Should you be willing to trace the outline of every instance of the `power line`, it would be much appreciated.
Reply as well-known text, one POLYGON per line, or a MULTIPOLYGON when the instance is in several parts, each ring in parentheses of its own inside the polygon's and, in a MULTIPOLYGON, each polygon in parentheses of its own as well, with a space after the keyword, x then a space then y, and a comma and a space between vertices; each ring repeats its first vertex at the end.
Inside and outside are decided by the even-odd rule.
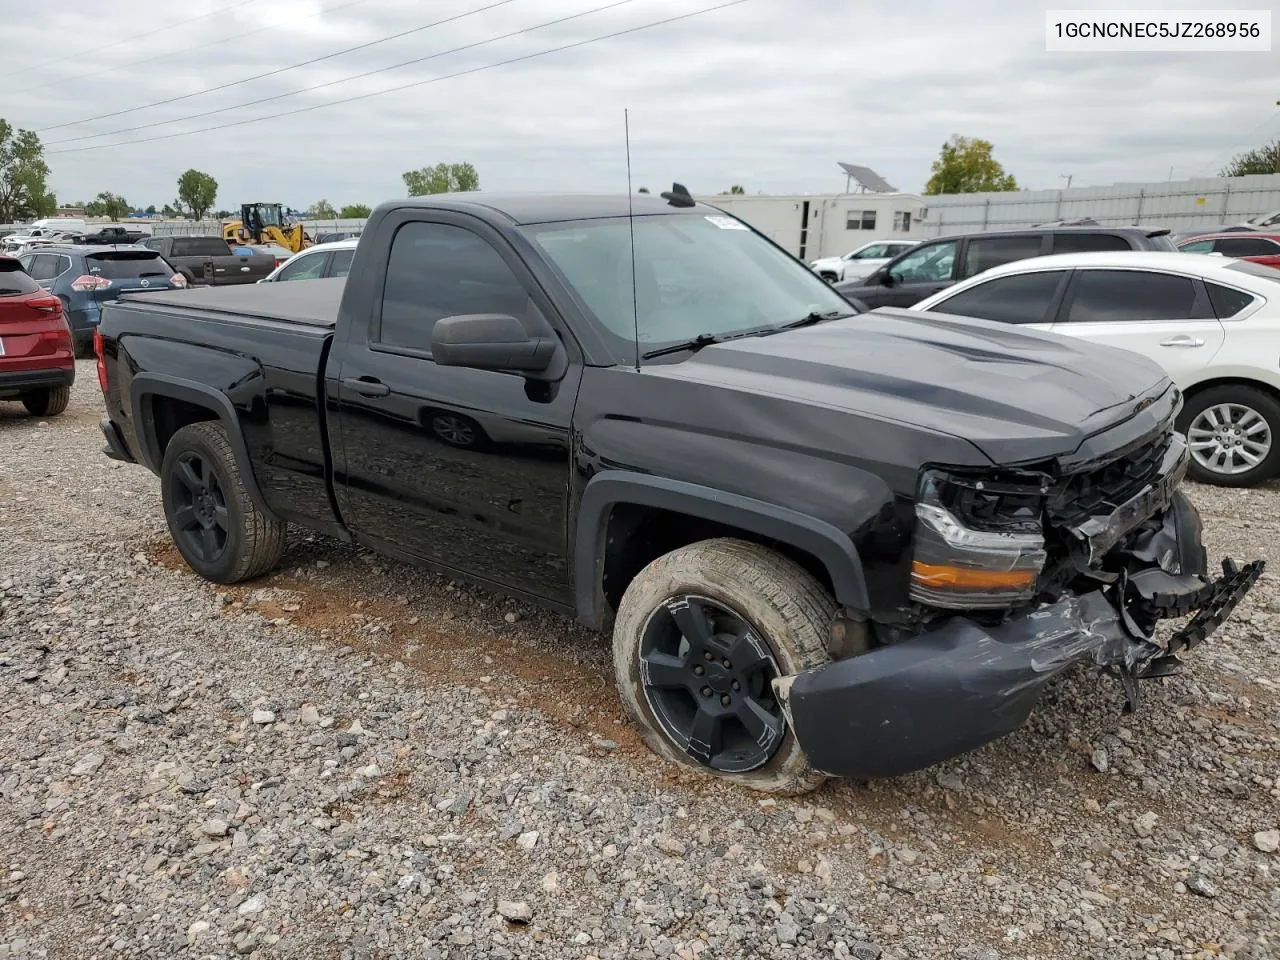
MULTIPOLYGON (((368 0, 350 0, 348 2, 325 8, 314 13, 292 18, 287 24, 272 24, 193 46, 176 50, 171 50, 139 60, 132 60, 127 64, 106 67, 102 69, 80 74, 61 76, 42 84, 13 91, 14 94, 23 93, 115 72, 125 69, 133 69, 143 65, 213 47, 279 28, 286 25, 291 26, 298 22, 315 18, 368 2, 368 0)), ((44 129, 56 129, 52 127, 44 129)))
MULTIPOLYGON (((288 66, 277 68, 267 72, 214 86, 203 90, 81 120, 53 125, 36 131, 40 133, 178 102, 308 66, 427 30, 515 2, 515 0, 496 0, 486 5, 440 20, 288 66)), ((121 130, 70 138, 56 143, 67 143, 97 137, 114 135, 173 122, 168 120, 155 122, 121 130)), ((192 119, 221 111, 211 111, 206 113, 190 115, 181 119, 192 119)))
POLYGON ((193 130, 110 144, 93 145, 46 152, 56 154, 101 150, 121 146, 133 146, 256 123, 354 102, 456 78, 577 48, 700 16, 745 3, 750 0, 728 0, 718 4, 634 27, 485 65, 395 87, 295 109, 275 114, 250 118, 193 130))
MULTIPOLYGON (((53 141, 46 145, 50 147, 103 137, 131 133, 160 126, 207 117, 279 100, 365 78, 511 38, 635 2, 635 0, 614 0, 608 4, 494 37, 346 77, 295 90, 260 98, 246 102, 171 119, 159 120, 127 128, 53 141)), ((471 14, 512 2, 514 0, 500 0, 471 14)))
MULTIPOLYGON (((1280 115, 1280 111, 1275 111, 1246 134, 1242 139, 1238 140, 1228 153, 1220 156, 1225 157, 1229 163, 1231 156, 1235 154, 1239 147, 1247 143, 1256 143, 1256 135, 1274 121, 1280 115)), ((1192 174, 1192 179, 1198 178, 1205 169, 1211 166, 1217 166, 1218 162, 1213 163, 1205 163, 1192 174)), ((1277 106, 1280 106, 1280 101, 1277 101, 1277 106)))
MULTIPOLYGON (((168 31, 248 5, 256 0, 238 0, 240 1, 200 15, 139 34, 133 34, 127 38, 93 48, 64 55, 54 59, 19 69, 26 70, 38 70, 48 66, 64 63, 71 58, 79 57, 109 49, 128 43, 134 43, 140 39, 168 31)), ((26 91, 9 91, 14 94, 26 91)))

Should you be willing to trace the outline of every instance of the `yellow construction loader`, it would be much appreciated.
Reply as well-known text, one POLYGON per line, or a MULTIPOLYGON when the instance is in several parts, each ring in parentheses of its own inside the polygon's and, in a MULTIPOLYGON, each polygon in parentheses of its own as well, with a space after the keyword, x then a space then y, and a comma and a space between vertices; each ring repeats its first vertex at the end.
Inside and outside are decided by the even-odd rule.
POLYGON ((241 219, 223 222, 223 237, 229 244, 250 245, 273 243, 297 253, 312 243, 306 235, 301 223, 288 227, 284 226, 281 203, 252 203, 241 205, 241 219))

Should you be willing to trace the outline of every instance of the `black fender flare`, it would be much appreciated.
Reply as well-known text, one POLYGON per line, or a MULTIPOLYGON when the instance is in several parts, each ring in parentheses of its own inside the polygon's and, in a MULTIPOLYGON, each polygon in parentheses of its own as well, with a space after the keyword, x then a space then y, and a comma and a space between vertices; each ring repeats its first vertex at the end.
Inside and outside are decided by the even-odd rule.
POLYGON ((775 504, 691 483, 627 471, 610 470, 594 475, 585 487, 579 505, 574 542, 574 601, 580 620, 599 630, 607 618, 607 605, 601 586, 605 559, 608 518, 613 507, 622 503, 680 512, 738 528, 789 545, 812 555, 823 565, 831 581, 837 602, 854 610, 869 610, 869 599, 861 562, 850 536, 830 523, 775 504))
POLYGON ((259 487, 234 405, 226 394, 209 385, 187 379, 161 374, 143 372, 134 376, 130 389, 130 404, 142 463, 159 476, 164 454, 159 447, 151 405, 151 397, 161 397, 184 401, 209 409, 226 430, 242 478, 255 505, 268 516, 278 517, 265 500, 259 487))

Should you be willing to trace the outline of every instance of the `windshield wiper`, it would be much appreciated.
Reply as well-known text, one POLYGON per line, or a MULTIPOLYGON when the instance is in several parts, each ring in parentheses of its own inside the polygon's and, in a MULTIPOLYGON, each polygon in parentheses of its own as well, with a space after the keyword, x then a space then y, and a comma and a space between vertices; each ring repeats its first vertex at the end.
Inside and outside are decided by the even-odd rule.
POLYGON ((650 351, 642 355, 642 359, 650 359, 686 350, 696 350, 705 346, 753 336, 764 336, 788 330, 855 315, 836 310, 822 313, 813 312, 798 320, 779 325, 765 326, 723 334, 702 333, 690 339, 650 351))
POLYGON ((723 342, 728 339, 732 339, 736 335, 718 335, 706 333, 701 333, 693 338, 650 351, 642 354, 642 359, 650 359, 686 350, 696 350, 708 345, 723 342))
POLYGON ((843 319, 857 314, 843 312, 837 309, 825 312, 812 312, 797 320, 774 327, 768 332, 778 332, 784 330, 801 328, 832 320, 843 319))

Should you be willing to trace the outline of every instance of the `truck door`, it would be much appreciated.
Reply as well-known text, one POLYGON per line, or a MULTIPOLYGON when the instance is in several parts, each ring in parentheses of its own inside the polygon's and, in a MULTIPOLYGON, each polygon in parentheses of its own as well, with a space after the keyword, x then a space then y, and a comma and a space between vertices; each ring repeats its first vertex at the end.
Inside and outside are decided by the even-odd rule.
POLYGON ((571 420, 582 364, 570 337, 562 335, 572 358, 567 374, 557 383, 528 380, 523 375, 436 365, 431 358, 431 333, 436 320, 452 315, 503 313, 524 319, 536 310, 563 331, 553 308, 515 252, 497 232, 470 217, 434 211, 409 211, 383 219, 374 247, 391 250, 382 276, 359 279, 374 300, 367 318, 349 322, 329 366, 328 396, 337 398, 333 444, 336 492, 344 520, 359 540, 485 580, 496 581, 556 603, 571 603, 566 529, 571 420))

